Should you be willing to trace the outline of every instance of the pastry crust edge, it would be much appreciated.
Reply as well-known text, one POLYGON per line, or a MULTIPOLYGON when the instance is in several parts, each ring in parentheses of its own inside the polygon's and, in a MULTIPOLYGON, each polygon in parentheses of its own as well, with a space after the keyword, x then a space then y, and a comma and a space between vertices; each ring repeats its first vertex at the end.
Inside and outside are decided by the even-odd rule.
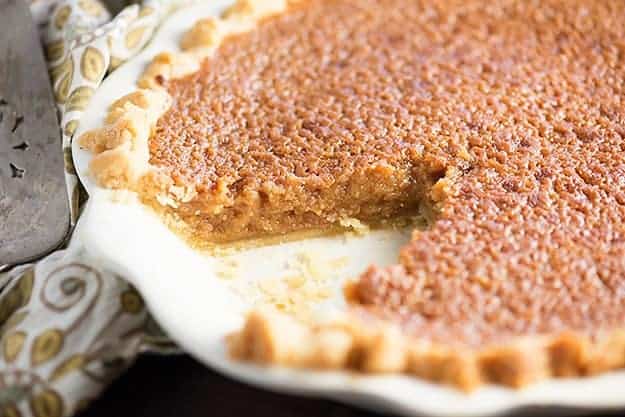
POLYGON ((519 389, 548 378, 585 377, 625 367, 625 329, 605 331, 593 338, 571 331, 517 338, 502 344, 489 344, 475 348, 432 343, 420 338, 404 335, 398 326, 387 321, 361 317, 354 312, 348 312, 329 320, 304 323, 286 314, 269 308, 257 308, 248 313, 242 329, 227 336, 226 341, 230 357, 236 360, 252 362, 263 365, 272 365, 321 370, 346 370, 369 374, 401 374, 413 376, 431 382, 449 385, 470 393, 486 383, 519 389))

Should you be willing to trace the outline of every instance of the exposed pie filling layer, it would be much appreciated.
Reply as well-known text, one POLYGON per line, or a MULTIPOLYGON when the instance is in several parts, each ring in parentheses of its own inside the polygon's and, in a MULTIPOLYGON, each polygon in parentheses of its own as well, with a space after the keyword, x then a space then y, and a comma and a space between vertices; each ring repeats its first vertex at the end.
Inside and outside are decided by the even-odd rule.
MULTIPOLYGON (((158 79, 172 98, 171 107, 160 117, 149 143, 150 164, 168 175, 176 186, 193 189, 198 193, 170 209, 203 240, 219 242, 312 229, 327 229, 353 217, 368 223, 410 214, 424 205, 435 209, 435 219, 426 231, 417 231, 400 253, 398 265, 386 268, 372 266, 347 289, 351 312, 366 322, 375 317, 400 325, 404 334, 426 342, 465 349, 477 349, 535 336, 574 334, 596 339, 625 325, 625 2, 610 0, 457 0, 306 0, 291 4, 284 12, 260 21, 251 31, 227 37, 193 74, 177 79, 158 79)), ((609 366, 625 366, 625 343, 612 345, 609 366)), ((286 342, 271 339, 268 361, 280 361, 272 344, 286 342)), ((268 329, 261 320, 251 335, 252 340, 268 329)), ((240 357, 258 357, 248 346, 240 357)))

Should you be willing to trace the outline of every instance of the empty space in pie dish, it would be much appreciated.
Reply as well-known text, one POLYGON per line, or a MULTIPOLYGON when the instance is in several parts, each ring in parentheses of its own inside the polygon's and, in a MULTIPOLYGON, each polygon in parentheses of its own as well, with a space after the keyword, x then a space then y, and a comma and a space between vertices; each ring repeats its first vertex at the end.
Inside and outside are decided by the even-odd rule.
MULTIPOLYGON (((231 331, 238 327, 243 313, 252 307, 270 306, 301 319, 324 318, 340 311, 344 306, 343 286, 346 280, 359 276, 371 264, 384 266, 396 263, 398 250, 410 239, 412 227, 397 227, 357 234, 353 232, 269 244, 245 248, 226 247, 216 252, 203 252, 192 249, 179 237, 168 229, 157 215, 128 195, 92 188, 89 202, 80 221, 77 237, 95 257, 146 292, 147 301, 156 300, 155 315, 160 315, 159 305, 173 303, 176 309, 185 310, 184 328, 195 322, 202 323, 196 329, 202 333, 212 326, 223 326, 223 331, 231 331)), ((177 328, 181 322, 175 319, 177 328)))

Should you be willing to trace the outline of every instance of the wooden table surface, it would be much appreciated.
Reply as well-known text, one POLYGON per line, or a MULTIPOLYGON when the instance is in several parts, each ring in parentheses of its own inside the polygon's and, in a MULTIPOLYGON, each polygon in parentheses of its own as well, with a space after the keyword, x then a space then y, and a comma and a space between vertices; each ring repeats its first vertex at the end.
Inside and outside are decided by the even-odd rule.
MULTIPOLYGON (((363 411, 326 400, 300 398, 261 391, 222 377, 209 370, 187 356, 167 356, 143 355, 131 369, 111 386, 89 409, 82 413, 79 417, 237 417, 364 417, 381 417, 377 414, 363 411)), ((608 414, 594 415, 592 417, 625 416, 625 410, 608 414)), ((526 414, 533 417, 538 413, 534 411, 526 414)))

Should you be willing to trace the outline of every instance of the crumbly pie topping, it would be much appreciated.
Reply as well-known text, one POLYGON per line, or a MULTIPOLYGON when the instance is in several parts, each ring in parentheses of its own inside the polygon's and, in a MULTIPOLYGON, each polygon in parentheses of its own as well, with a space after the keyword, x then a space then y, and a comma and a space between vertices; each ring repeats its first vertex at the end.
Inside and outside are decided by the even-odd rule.
POLYGON ((159 117, 164 113, 171 104, 170 96, 160 90, 139 90, 116 101, 111 105, 103 127, 83 134, 79 139, 82 146, 95 154, 89 166, 91 173, 99 183, 110 188, 118 189, 129 188, 138 184, 150 172, 148 143, 154 126, 159 117))

